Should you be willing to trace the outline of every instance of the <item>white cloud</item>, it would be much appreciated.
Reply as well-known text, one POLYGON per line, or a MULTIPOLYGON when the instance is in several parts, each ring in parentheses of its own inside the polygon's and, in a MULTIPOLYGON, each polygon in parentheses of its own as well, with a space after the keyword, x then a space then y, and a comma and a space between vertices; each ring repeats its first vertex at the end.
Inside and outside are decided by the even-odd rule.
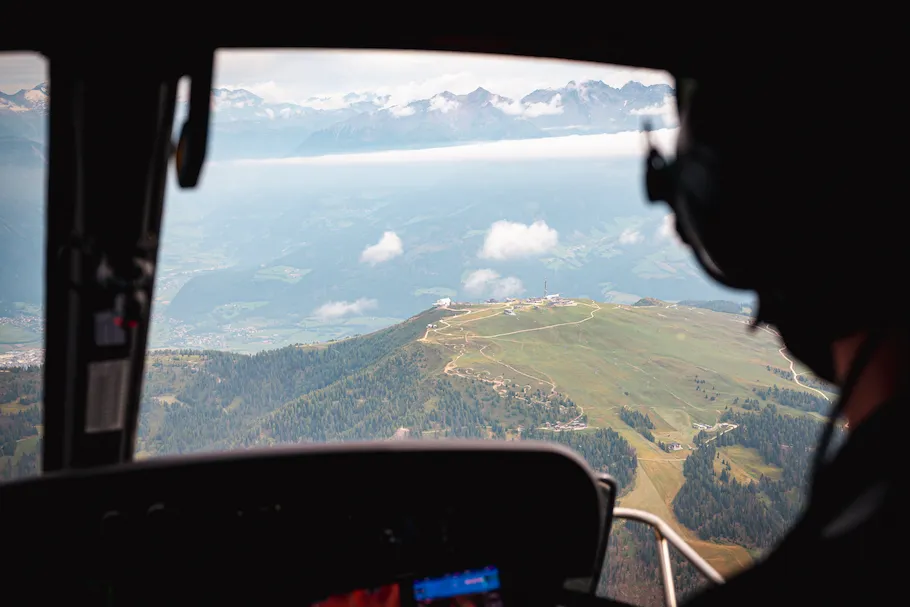
POLYGON ((478 254, 480 258, 500 260, 523 258, 543 254, 552 250, 558 243, 558 232, 539 219, 530 225, 502 220, 493 223, 486 237, 482 248, 478 254))
POLYGON ((401 238, 393 231, 385 231, 377 244, 368 246, 363 250, 360 256, 360 261, 374 265, 387 261, 403 253, 403 244, 401 238))
POLYGON ((390 113, 397 117, 404 117, 412 115, 416 112, 415 108, 411 106, 404 106, 396 105, 388 108, 390 113))
POLYGON ((366 311, 377 307, 379 302, 375 299, 360 298, 353 302, 341 301, 333 302, 329 302, 316 309, 313 314, 320 321, 325 322, 339 319, 345 316, 360 314, 366 311))
POLYGON ((678 124, 678 113, 677 104, 675 98, 667 95, 661 103, 650 106, 644 108, 634 109, 629 112, 631 115, 652 116, 660 116, 665 122, 665 124, 672 125, 678 124))
POLYGON ((479 269, 469 274, 463 282, 464 290, 469 294, 475 296, 490 296, 496 298, 503 298, 518 295, 525 291, 521 280, 513 276, 501 277, 499 273, 491 269, 479 269))
MULTIPOLYGON (((359 96, 353 100, 349 98, 345 100, 344 95, 338 95, 334 96, 315 96, 299 100, 299 104, 319 110, 334 110, 346 108, 350 106, 352 102, 362 101, 364 96, 359 96)), ((283 95, 261 95, 269 101, 284 101, 281 99, 276 98, 283 95)), ((256 85, 252 87, 259 89, 256 85)))
POLYGON ((519 295, 525 291, 521 280, 516 277, 511 276, 496 280, 491 283, 491 296, 497 298, 501 298, 519 295))
POLYGON ((498 96, 491 100, 492 105, 501 111, 509 115, 521 115, 525 113, 526 107, 519 101, 514 101, 498 96))
POLYGON ((495 97, 491 102, 493 106, 507 114, 512 115, 520 115, 528 117, 536 117, 547 115, 561 114, 564 110, 561 103, 561 95, 557 94, 552 97, 550 101, 545 103, 541 102, 528 104, 524 104, 520 101, 511 101, 499 96, 495 97))
POLYGON ((675 213, 670 213, 663 218, 660 225, 657 230, 656 237, 659 240, 670 240, 681 246, 684 245, 676 229, 675 213))
POLYGON ((500 274, 491 269, 480 269, 469 274, 463 282, 464 289, 468 292, 476 295, 482 293, 488 283, 500 277, 500 274))
POLYGON ((449 99, 439 95, 435 95, 430 100, 429 111, 439 111, 443 113, 459 108, 459 102, 454 99, 449 99))
POLYGON ((526 107, 524 114, 529 117, 537 117, 545 115, 554 115, 563 113, 564 109, 561 102, 561 95, 557 94, 550 101, 545 103, 541 102, 529 104, 526 107))
MULTIPOLYGON (((479 161, 485 162, 540 159, 576 158, 580 159, 643 158, 647 151, 644 135, 637 130, 623 133, 592 135, 577 135, 526 140, 512 140, 413 150, 397 150, 351 154, 341 154, 311 157, 233 160, 223 162, 232 164, 315 165, 343 165, 436 162, 479 161)), ((672 157, 678 130, 674 128, 652 131, 651 136, 656 147, 672 157)), ((215 161, 206 164, 219 164, 215 161)))
POLYGON ((635 244, 641 242, 643 238, 642 234, 637 230, 631 228, 627 228, 622 231, 618 240, 620 244, 635 244))

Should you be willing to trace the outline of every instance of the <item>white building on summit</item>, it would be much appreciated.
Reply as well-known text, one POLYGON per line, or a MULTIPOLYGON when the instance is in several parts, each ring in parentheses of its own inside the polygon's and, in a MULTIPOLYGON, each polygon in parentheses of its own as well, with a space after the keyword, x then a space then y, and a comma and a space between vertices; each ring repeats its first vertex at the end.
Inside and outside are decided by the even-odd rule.
POLYGON ((451 303, 451 298, 446 297, 448 298, 442 298, 436 301, 434 304, 435 307, 446 307, 450 305, 451 303))

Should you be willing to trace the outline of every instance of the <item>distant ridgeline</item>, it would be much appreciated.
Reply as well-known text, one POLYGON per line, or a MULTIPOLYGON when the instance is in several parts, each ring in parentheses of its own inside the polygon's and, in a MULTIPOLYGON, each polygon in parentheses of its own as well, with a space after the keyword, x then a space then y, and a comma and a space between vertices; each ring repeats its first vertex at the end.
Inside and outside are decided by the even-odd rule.
POLYGON ((721 300, 711 300, 707 301, 701 300, 682 300, 677 303, 678 306, 684 306, 711 310, 717 312, 721 312, 749 316, 751 315, 753 305, 748 303, 736 303, 731 301, 721 300))
POLYGON ((664 302, 654 298, 646 297, 640 299, 633 304, 631 304, 635 307, 662 306, 668 305, 664 302))
MULTIPOLYGON (((711 311, 728 313, 747 316, 751 315, 752 309, 752 304, 744 303, 736 303, 731 301, 721 300, 681 300, 674 305, 679 306, 706 309, 711 311)), ((666 307, 672 304, 652 297, 644 297, 632 304, 635 307, 640 307, 659 306, 666 307)))

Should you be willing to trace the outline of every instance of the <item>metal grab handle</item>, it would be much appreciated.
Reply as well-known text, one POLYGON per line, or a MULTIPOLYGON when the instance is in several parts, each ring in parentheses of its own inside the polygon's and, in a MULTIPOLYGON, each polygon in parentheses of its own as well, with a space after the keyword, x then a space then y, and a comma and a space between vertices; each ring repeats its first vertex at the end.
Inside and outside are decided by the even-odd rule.
POLYGON ((669 544, 673 545, 694 567, 714 584, 724 584, 724 578, 662 519, 650 513, 636 509, 618 507, 613 510, 613 517, 640 522, 650 526, 654 531, 658 542, 660 566, 665 597, 665 604, 669 607, 677 607, 677 602, 676 592, 669 552, 669 544))

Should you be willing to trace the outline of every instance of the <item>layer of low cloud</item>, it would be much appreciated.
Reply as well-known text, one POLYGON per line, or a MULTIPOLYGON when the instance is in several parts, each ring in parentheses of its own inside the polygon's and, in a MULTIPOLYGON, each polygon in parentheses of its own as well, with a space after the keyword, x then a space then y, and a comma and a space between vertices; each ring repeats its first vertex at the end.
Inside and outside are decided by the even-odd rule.
POLYGON ((477 256, 484 259, 501 260, 519 259, 541 255, 551 251, 558 245, 558 232, 541 220, 536 221, 530 225, 502 220, 493 223, 477 256))
POLYGON ((520 101, 513 101, 509 102, 502 98, 498 98, 491 103, 505 113, 511 115, 518 115, 532 118, 547 115, 554 115, 563 113, 564 109, 561 100, 561 95, 557 94, 548 102, 524 103, 520 101))
POLYGON ((442 113, 447 113, 458 108, 460 103, 456 100, 447 98, 441 95, 435 95, 430 100, 428 111, 438 111, 442 113))
POLYGON ((631 228, 627 228, 622 231, 618 240, 620 244, 636 244, 642 241, 644 237, 642 235, 638 230, 631 228))
POLYGON ((651 116, 659 116, 664 120, 664 124, 673 125, 678 125, 678 113, 677 104, 675 98, 671 96, 666 96, 662 102, 648 107, 630 110, 630 115, 651 116))
POLYGON ((398 117, 404 117, 412 115, 416 112, 415 108, 411 106, 405 105, 397 105, 389 107, 389 112, 398 117))
MULTIPOLYGON (((379 152, 327 155, 326 156, 235 160, 222 162, 229 164, 260 165, 372 165, 405 163, 436 162, 480 161, 486 162, 549 159, 598 159, 643 158, 647 151, 645 137, 639 130, 614 134, 581 135, 525 140, 512 140, 413 150, 394 150, 379 152)), ((651 134, 655 146, 665 154, 673 156, 678 128, 654 130, 651 134)))
POLYGON ((327 302, 314 311, 313 316, 322 322, 326 322, 340 319, 346 316, 357 315, 363 314, 364 312, 378 307, 378 303, 377 299, 360 298, 353 302, 339 301, 327 302))
POLYGON ((485 297, 502 298, 519 295, 525 291, 521 280, 513 276, 503 277, 497 272, 491 269, 479 269, 469 274, 463 282, 463 287, 466 293, 476 297, 485 297))
POLYGON ((362 252, 360 256, 360 261, 371 265, 375 265, 395 258, 403 253, 403 243, 400 237, 393 231, 385 231, 377 244, 367 246, 362 252))

